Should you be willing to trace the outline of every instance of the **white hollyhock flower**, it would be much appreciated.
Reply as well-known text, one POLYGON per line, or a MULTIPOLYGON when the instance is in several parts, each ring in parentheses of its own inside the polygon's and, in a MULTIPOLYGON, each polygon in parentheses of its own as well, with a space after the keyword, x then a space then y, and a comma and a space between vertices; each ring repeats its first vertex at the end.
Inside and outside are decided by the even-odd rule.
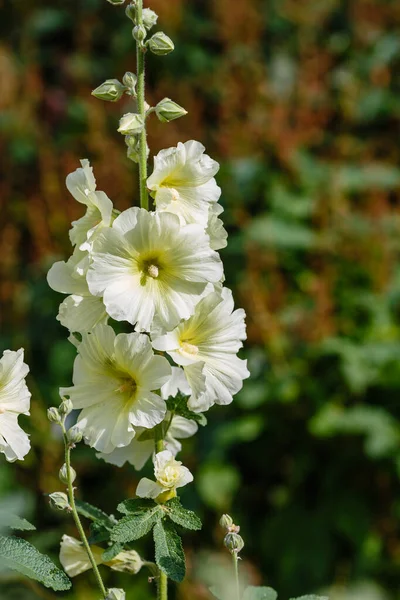
POLYGON ((161 151, 154 158, 154 169, 147 181, 147 186, 155 201, 157 211, 167 211, 177 214, 183 223, 197 223, 206 226, 208 219, 208 210, 210 203, 217 202, 221 194, 221 189, 217 186, 214 176, 219 168, 219 164, 204 153, 205 148, 201 143, 192 140, 184 143, 178 143, 177 147, 169 148, 161 151))
MULTIPOLYGON (((74 577, 92 568, 88 555, 85 548, 81 542, 71 536, 63 535, 60 545, 60 554, 59 556, 60 562, 68 576, 74 577)), ((104 549, 95 545, 91 545, 91 550, 94 558, 97 565, 103 564, 109 566, 112 570, 132 573, 135 574, 139 572, 143 564, 143 562, 139 555, 135 550, 123 551, 116 556, 110 561, 106 562, 102 559, 104 549)))
POLYGON ((73 222, 70 232, 70 239, 72 244, 78 246, 82 250, 90 250, 94 238, 94 234, 103 228, 111 226, 113 205, 111 201, 103 191, 96 191, 96 181, 93 174, 93 170, 88 160, 84 159, 80 161, 82 166, 72 173, 67 176, 66 181, 67 188, 73 197, 79 202, 87 206, 87 210, 84 216, 78 220, 73 222))
POLYGON ((70 294, 60 305, 57 320, 71 331, 76 332, 90 331, 98 324, 107 322, 108 316, 101 298, 92 295, 89 290, 85 275, 88 265, 85 264, 87 253, 76 249, 74 253, 67 262, 61 261, 54 263, 48 272, 47 279, 49 286, 54 290, 61 293, 70 294))
POLYGON ((89 444, 101 452, 109 453, 116 448, 128 445, 133 440, 137 427, 152 428, 164 419, 166 412, 166 402, 152 390, 159 390, 171 374, 171 367, 164 357, 154 355, 149 339, 146 335, 135 333, 117 335, 109 325, 97 325, 91 332, 82 333, 82 341, 78 347, 78 355, 74 363, 73 386, 69 388, 62 388, 59 394, 69 396, 75 409, 82 409, 77 424, 89 444))
MULTIPOLYGON (((154 439, 140 440, 140 436, 146 429, 138 430, 137 428, 135 437, 128 446, 117 448, 109 454, 99 453, 96 456, 115 466, 121 467, 127 462, 133 465, 136 470, 142 469, 145 464, 152 455, 154 451, 154 439)), ((198 429, 197 423, 193 421, 177 415, 172 418, 169 427, 164 439, 164 448, 168 450, 175 456, 181 451, 182 445, 178 440, 188 438, 194 435, 198 429)), ((179 391, 188 396, 191 392, 182 368, 172 367, 172 375, 168 380, 161 388, 161 397, 166 400, 171 396, 175 397, 179 391)), ((169 423, 171 415, 168 411, 164 422, 169 423)))
POLYGON ((28 435, 21 429, 18 423, 18 417, 20 414, 29 415, 30 401, 30 393, 25 382, 25 378, 29 371, 28 366, 23 362, 24 354, 23 348, 16 351, 5 350, 0 361, 0 452, 4 453, 8 461, 22 460, 29 451, 30 447, 30 443, 28 435))
POLYGON ((192 390, 188 405, 191 410, 198 412, 207 410, 214 404, 229 404, 232 400, 232 396, 241 389, 243 380, 249 376, 246 361, 238 358, 236 355, 246 337, 244 318, 246 313, 241 309, 235 310, 231 291, 224 287, 222 292, 218 291, 211 293, 199 302, 193 316, 188 320, 181 322, 173 331, 160 336, 156 334, 152 342, 155 349, 168 352, 175 362, 183 366, 186 377, 192 390))
POLYGON ((130 208, 117 217, 110 229, 103 230, 95 240, 92 255, 93 260, 87 275, 90 292, 95 295, 102 295, 108 314, 116 320, 126 320, 137 325, 140 330, 148 330, 155 315, 164 328, 169 330, 176 326, 181 319, 189 318, 208 283, 218 282, 223 274, 222 264, 217 253, 210 249, 208 237, 200 225, 181 226, 178 217, 170 213, 153 213, 137 208, 130 208))
POLYGON ((136 495, 140 497, 155 499, 163 493, 171 497, 176 496, 176 489, 184 486, 194 480, 190 470, 183 466, 180 461, 176 461, 170 451, 165 450, 156 454, 154 460, 154 474, 157 481, 155 482, 147 478, 142 478, 137 486, 136 495))
POLYGON ((120 588, 111 588, 107 589, 107 595, 105 600, 126 600, 126 595, 124 590, 120 588))
POLYGON ((223 225, 223 221, 217 217, 223 212, 223 208, 220 204, 216 203, 211 205, 210 206, 209 211, 208 222, 206 232, 209 236, 210 240, 210 247, 214 250, 219 250, 227 246, 227 240, 228 234, 223 225))

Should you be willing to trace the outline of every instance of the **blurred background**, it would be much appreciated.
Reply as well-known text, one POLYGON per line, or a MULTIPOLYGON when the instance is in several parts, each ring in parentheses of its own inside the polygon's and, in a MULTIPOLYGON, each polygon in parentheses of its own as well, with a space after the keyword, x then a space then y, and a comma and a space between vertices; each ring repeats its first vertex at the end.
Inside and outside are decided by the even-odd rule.
MULTIPOLYGON (((153 0, 148 5, 159 14, 159 26, 176 42, 176 51, 164 58, 148 56, 148 100, 151 105, 167 95, 189 110, 188 116, 166 126, 153 119, 148 127, 151 153, 189 139, 200 140, 222 167, 217 177, 230 244, 222 251, 227 285, 233 289, 237 304, 247 310, 248 338, 242 357, 248 358, 251 377, 229 407, 214 407, 207 415, 210 424, 185 444, 182 458, 195 474, 195 483, 184 490, 184 502, 203 516, 203 532, 184 536, 190 572, 176 599, 208 600, 208 586, 229 563, 218 522, 221 512, 232 513, 246 542, 241 569, 253 584, 273 586, 281 599, 331 589, 331 600, 394 600, 400 597, 400 262, 399 80, 400 4, 392 0, 153 0)), ((56 559, 62 533, 76 534, 70 517, 50 510, 46 494, 61 489, 57 474, 63 461, 61 441, 46 419, 46 407, 58 403, 58 386, 70 384, 75 349, 67 340, 67 332, 55 319, 62 297, 47 286, 45 275, 52 262, 70 256, 68 232, 71 220, 82 216, 82 207, 69 196, 64 184, 66 175, 77 168, 80 157, 91 159, 98 184, 121 210, 138 203, 136 166, 126 159, 123 138, 116 131, 118 117, 130 109, 128 98, 114 105, 94 99, 89 92, 103 81, 135 70, 133 39, 125 11, 102 0, 0 0, 0 350, 24 348, 31 368, 32 416, 19 421, 31 435, 33 449, 24 462, 10 465, 1 460, 0 497, 23 505, 23 512, 39 529, 27 539, 56 559)), ((89 447, 79 447, 72 456, 79 475, 78 495, 112 513, 121 499, 134 494, 139 475, 130 467, 119 470, 97 460, 89 447)), ((125 587, 128 599, 149 600, 155 593, 144 572, 132 578, 102 569, 108 586, 125 587)), ((55 599, 55 594, 31 583, 4 577, 0 582, 1 600, 55 599)), ((74 580, 73 591, 58 595, 68 600, 98 600, 93 578, 82 576, 74 580)), ((152 557, 149 539, 137 547, 145 557, 152 557)))

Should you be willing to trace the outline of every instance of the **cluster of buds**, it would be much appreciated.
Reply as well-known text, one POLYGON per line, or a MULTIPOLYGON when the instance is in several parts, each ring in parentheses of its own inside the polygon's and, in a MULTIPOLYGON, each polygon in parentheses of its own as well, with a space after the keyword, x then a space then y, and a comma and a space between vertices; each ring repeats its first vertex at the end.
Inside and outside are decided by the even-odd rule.
POLYGON ((240 526, 234 524, 232 517, 227 514, 223 514, 219 522, 221 526, 226 532, 224 539, 224 543, 225 547, 229 550, 231 554, 236 554, 237 556, 243 548, 244 544, 243 538, 239 534, 240 526))

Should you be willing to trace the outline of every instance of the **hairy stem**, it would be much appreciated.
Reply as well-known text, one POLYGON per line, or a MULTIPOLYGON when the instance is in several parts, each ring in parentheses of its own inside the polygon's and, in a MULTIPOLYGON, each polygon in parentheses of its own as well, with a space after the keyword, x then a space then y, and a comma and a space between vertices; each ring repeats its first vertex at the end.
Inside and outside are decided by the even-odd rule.
MULTIPOLYGON (((137 77, 137 104, 138 112, 142 117, 144 122, 144 126, 139 136, 139 174, 140 196, 140 206, 148 211, 149 205, 147 187, 146 183, 147 179, 147 147, 146 134, 145 111, 145 49, 140 42, 136 42, 137 77)), ((137 0, 136 9, 137 25, 143 25, 143 19, 142 15, 143 7, 143 0, 137 0)))
MULTIPOLYGON (((159 576, 157 580, 157 600, 168 600, 168 579, 166 574, 159 570, 159 576)), ((155 447, 156 453, 160 452, 164 450, 164 441, 162 437, 155 440, 155 447)))
POLYGON ((81 539, 89 558, 98 585, 104 598, 107 596, 107 592, 103 582, 95 560, 93 555, 85 533, 77 511, 75 501, 73 484, 71 474, 71 461, 70 457, 71 449, 68 441, 67 434, 64 424, 62 426, 65 448, 65 461, 67 472, 67 486, 70 506, 72 511, 73 517, 81 539))
POLYGON ((237 553, 233 551, 232 555, 234 566, 235 577, 236 589, 236 594, 237 600, 240 600, 241 597, 240 592, 239 576, 238 569, 238 563, 239 559, 237 553))

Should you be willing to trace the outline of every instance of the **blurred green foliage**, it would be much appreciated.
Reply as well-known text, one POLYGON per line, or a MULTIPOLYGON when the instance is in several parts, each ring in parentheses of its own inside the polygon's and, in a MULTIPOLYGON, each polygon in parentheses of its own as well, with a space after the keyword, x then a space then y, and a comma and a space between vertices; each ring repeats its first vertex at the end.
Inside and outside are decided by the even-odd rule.
MULTIPOLYGON (((191 573, 176 598, 207 599, 207 586, 200 584, 206 565, 225 565, 218 519, 222 510, 232 512, 246 543, 242 568, 249 582, 273 586, 285 598, 326 589, 335 582, 334 600, 397 599, 400 586, 400 402, 400 179, 398 133, 400 102, 395 76, 399 69, 398 3, 394 0, 234 0, 154 0, 148 4, 160 14, 160 27, 176 41, 176 51, 164 59, 148 56, 148 100, 153 103, 168 95, 188 110, 190 115, 167 126, 151 121, 149 141, 153 152, 193 137, 206 144, 207 152, 222 163, 218 179, 231 243, 222 251, 227 282, 248 314, 248 341, 244 350, 252 375, 231 406, 211 409, 208 426, 184 445, 183 459, 195 474, 195 484, 185 490, 185 504, 199 512, 206 525, 201 533, 185 536, 191 573)), ((98 182, 120 210, 138 201, 135 176, 116 128, 117 117, 128 109, 128 104, 105 105, 91 97, 89 92, 104 80, 134 69, 132 37, 123 11, 101 0, 63 0, 51 6, 43 0, 2 0, 0 54, 0 209, 0 349, 25 347, 31 369, 32 417, 20 419, 30 432, 34 449, 23 464, 1 466, 0 495, 27 501, 24 513, 41 532, 28 538, 56 558, 61 534, 75 534, 71 520, 50 510, 45 494, 61 488, 56 476, 62 460, 62 441, 46 421, 45 408, 57 402, 57 386, 69 385, 75 352, 55 318, 60 297, 48 288, 44 276, 53 259, 69 256, 68 224, 81 213, 64 188, 64 178, 84 156, 92 160, 98 182)), ((121 499, 133 494, 139 476, 129 468, 119 471, 97 460, 90 448, 78 448, 73 461, 79 473, 79 495, 110 513, 121 499)), ((145 576, 130 577, 108 572, 107 584, 128 589, 128 598, 147 600, 152 597, 145 576)), ((0 583, 0 596, 6 600, 52 598, 35 588, 11 581, 0 583)), ((98 600, 91 580, 77 578, 70 600, 98 600)), ((148 542, 138 548, 149 558, 152 545, 148 542)))

